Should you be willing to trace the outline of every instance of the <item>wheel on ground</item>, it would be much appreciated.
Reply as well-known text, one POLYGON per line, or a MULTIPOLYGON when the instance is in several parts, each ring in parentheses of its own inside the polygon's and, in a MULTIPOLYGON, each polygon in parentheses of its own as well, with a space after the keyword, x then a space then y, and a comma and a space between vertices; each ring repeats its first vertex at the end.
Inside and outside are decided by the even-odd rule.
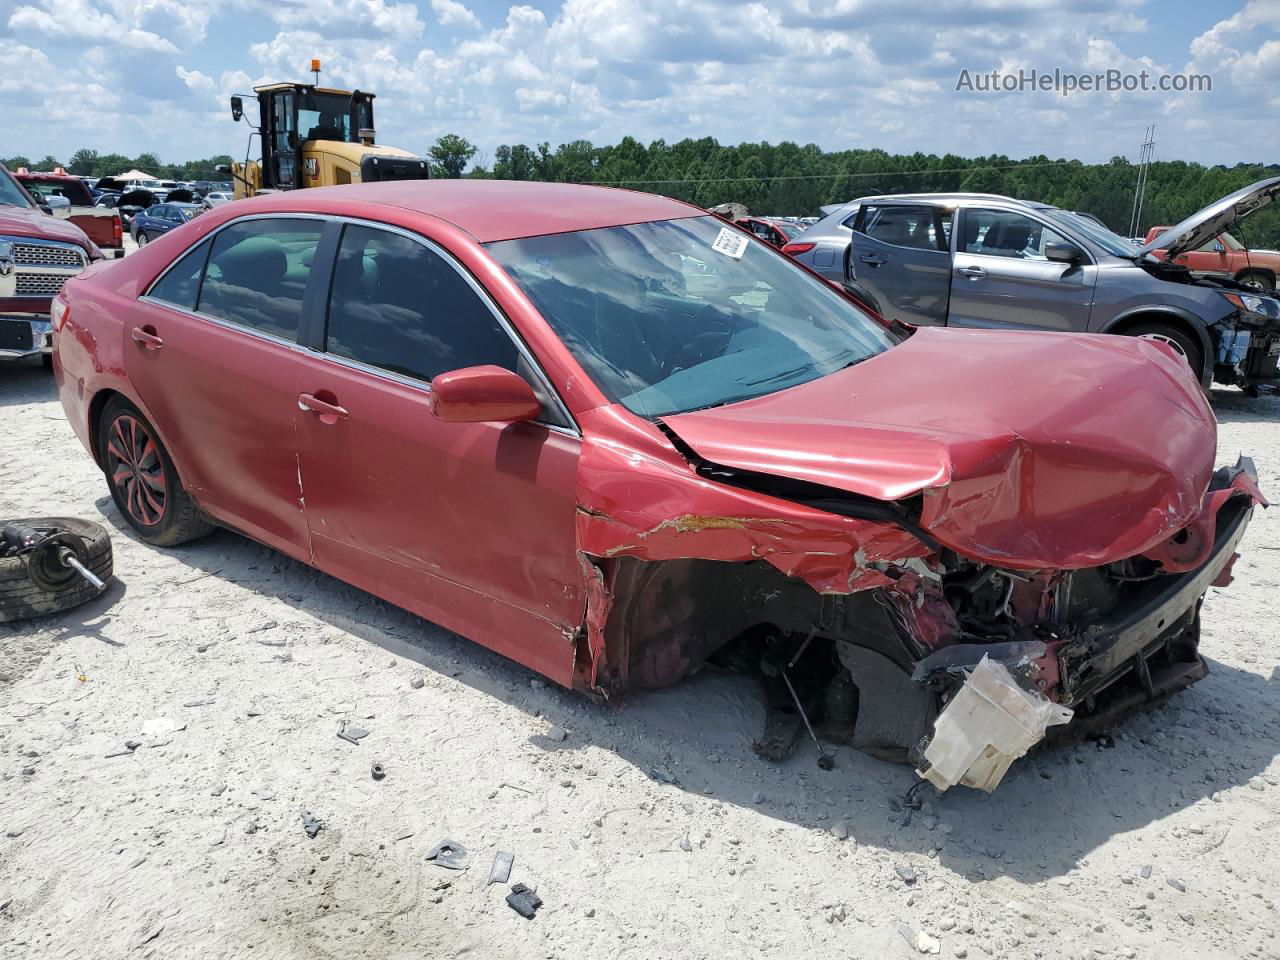
MULTIPOLYGON (((0 557, 0 623, 55 613, 74 607, 98 596, 97 588, 77 577, 64 588, 52 590, 37 585, 28 573, 26 557, 0 557)), ((99 524, 78 518, 46 517, 44 518, 0 519, 0 526, 11 523, 38 528, 52 528, 74 534, 85 543, 83 563, 102 580, 109 580, 113 571, 113 559, 111 543, 106 529, 99 524)))
POLYGON ((1239 282, 1258 290, 1268 295, 1274 294, 1276 287, 1275 282, 1273 278, 1265 274, 1257 272, 1248 272, 1239 276, 1239 282))
POLYGON ((1204 363, 1202 347, 1195 341, 1191 335, 1178 328, 1160 323, 1144 323, 1131 328, 1124 333, 1131 336, 1160 341, 1170 346, 1185 359, 1199 380, 1202 373, 1204 363))
POLYGON ((173 546, 204 536, 213 529, 182 486, 171 459, 152 427, 132 403, 116 396, 107 404, 99 424, 98 448, 102 466, 115 504, 142 540, 160 546, 173 546))
POLYGON ((145 246, 149 241, 147 234, 144 232, 139 232, 136 238, 136 242, 139 247, 145 246))
POLYGON ((53 359, 52 354, 42 354, 42 365, 47 370, 52 370, 53 366, 53 359))

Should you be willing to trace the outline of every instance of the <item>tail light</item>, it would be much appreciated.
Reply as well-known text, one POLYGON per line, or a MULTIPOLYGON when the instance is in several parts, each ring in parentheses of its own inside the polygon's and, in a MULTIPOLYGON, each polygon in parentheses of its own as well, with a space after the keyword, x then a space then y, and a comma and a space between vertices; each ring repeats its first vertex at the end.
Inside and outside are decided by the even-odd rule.
POLYGON ((52 328, 55 332, 60 330, 64 325, 70 315, 70 304, 65 298, 65 293, 61 293, 51 302, 50 313, 50 319, 52 328))
POLYGON ((122 224, 120 215, 118 213, 113 215, 112 238, 112 245, 117 247, 122 245, 122 234, 123 236, 122 224))
POLYGON ((788 242, 781 249, 783 253, 793 256, 809 252, 817 245, 813 242, 788 242))

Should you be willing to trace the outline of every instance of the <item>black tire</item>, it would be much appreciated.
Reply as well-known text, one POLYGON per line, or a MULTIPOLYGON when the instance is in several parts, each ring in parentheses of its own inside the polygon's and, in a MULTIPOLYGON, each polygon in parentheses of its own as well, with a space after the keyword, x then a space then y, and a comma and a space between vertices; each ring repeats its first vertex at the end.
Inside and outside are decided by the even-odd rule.
MULTIPOLYGON (((60 612, 81 604, 98 596, 99 590, 77 577, 74 585, 64 590, 50 591, 36 585, 28 576, 25 558, 0 557, 0 622, 7 622, 60 612)), ((87 548, 87 566, 103 581, 109 580, 113 572, 112 546, 106 529, 99 524, 82 519, 53 517, 49 518, 23 518, 19 520, 0 520, 0 525, 14 522, 33 527, 56 527, 75 534, 84 540, 87 548)))
POLYGON ((214 529, 183 487, 169 455, 150 424, 136 407, 122 397, 116 396, 107 403, 98 426, 98 448, 101 465, 116 506, 142 541, 159 546, 174 546, 205 536, 214 529), (122 442, 124 437, 132 438, 133 442, 122 442))
POLYGON ((1150 322, 1136 325, 1124 331, 1124 335, 1161 340, 1169 344, 1186 359, 1197 379, 1201 379, 1204 367, 1204 359, 1202 347, 1191 335, 1176 327, 1161 322, 1150 322))
POLYGON ((1246 272, 1242 274, 1237 278, 1240 283, 1256 287, 1261 292, 1268 295, 1274 294, 1276 287, 1274 279, 1266 274, 1255 271, 1253 272, 1246 272))
POLYGON ((51 354, 42 354, 42 364, 45 370, 53 370, 53 358, 51 354))

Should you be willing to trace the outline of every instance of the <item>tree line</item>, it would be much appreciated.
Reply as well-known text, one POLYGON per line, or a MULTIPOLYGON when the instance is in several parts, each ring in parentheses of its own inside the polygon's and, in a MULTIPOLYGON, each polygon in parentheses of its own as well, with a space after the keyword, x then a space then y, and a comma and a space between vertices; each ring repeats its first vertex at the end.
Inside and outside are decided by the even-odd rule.
MULTIPOLYGON (((1003 155, 965 157, 954 154, 892 154, 875 148, 825 151, 816 145, 753 143, 723 145, 711 137, 644 143, 628 136, 616 144, 599 146, 581 139, 552 148, 548 142, 497 146, 491 161, 463 136, 446 133, 426 150, 434 176, 513 179, 604 184, 658 193, 707 207, 730 201, 745 204, 754 214, 815 216, 822 205, 883 193, 932 192, 984 192, 1043 202, 1097 216, 1117 233, 1128 236, 1138 167, 1121 156, 1095 164, 1041 155, 1015 160, 1003 155)), ((1242 186, 1280 173, 1280 165, 1244 164, 1211 167, 1182 161, 1158 161, 1149 166, 1138 235, 1157 225, 1169 225, 1242 186)), ((46 170, 62 165, 74 175, 104 176, 134 167, 165 179, 225 179, 214 167, 232 162, 228 155, 167 165, 148 152, 135 157, 80 149, 64 165, 51 155, 33 163, 25 157, 0 158, 6 166, 46 170)), ((1253 247, 1280 247, 1279 204, 1250 217, 1238 230, 1239 238, 1253 247)))

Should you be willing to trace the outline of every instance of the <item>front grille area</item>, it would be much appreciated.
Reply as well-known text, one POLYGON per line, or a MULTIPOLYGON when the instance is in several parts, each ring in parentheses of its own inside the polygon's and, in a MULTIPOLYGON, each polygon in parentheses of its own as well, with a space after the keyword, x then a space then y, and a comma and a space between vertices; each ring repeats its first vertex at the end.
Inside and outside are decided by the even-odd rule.
POLYGON ((16 279, 15 295, 21 297, 52 297, 58 293, 70 275, 52 274, 31 274, 18 272, 16 279))
POLYGON ((82 252, 76 248, 33 243, 12 243, 13 260, 17 266, 59 267, 82 268, 85 264, 85 258, 82 252))

